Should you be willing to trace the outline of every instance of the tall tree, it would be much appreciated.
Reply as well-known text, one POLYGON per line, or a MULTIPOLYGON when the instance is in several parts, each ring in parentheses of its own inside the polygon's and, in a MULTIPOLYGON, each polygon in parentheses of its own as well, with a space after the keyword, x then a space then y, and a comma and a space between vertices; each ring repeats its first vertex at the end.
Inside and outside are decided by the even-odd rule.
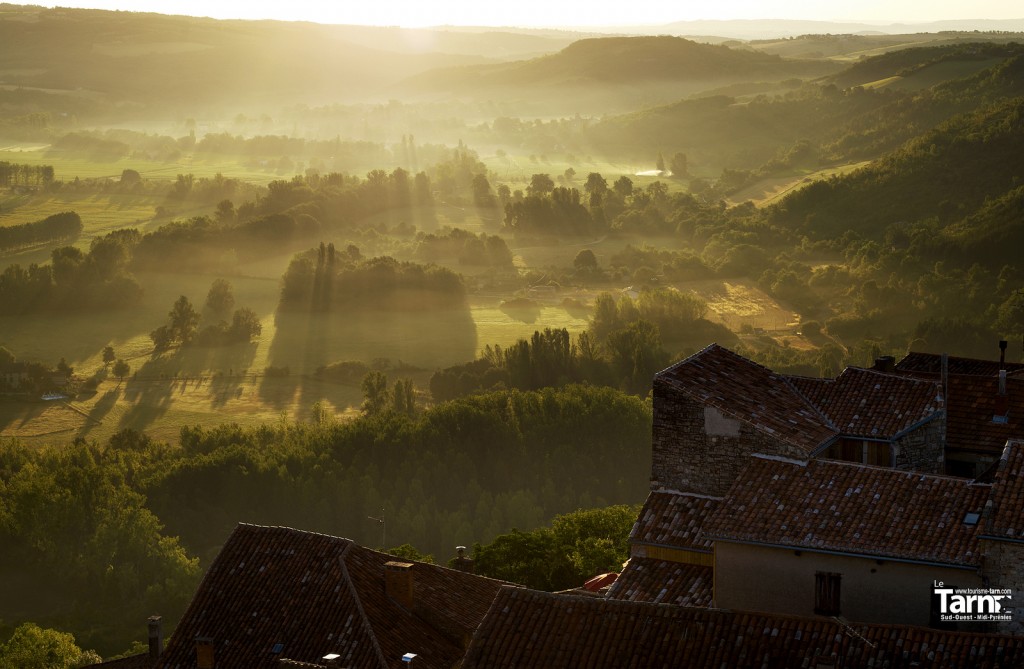
POLYGON ((189 343, 195 335, 198 328, 199 316, 186 296, 180 296, 169 313, 171 335, 173 340, 183 343, 189 343))
POLYGON ((217 315, 223 315, 229 313, 233 307, 235 302, 230 282, 222 278, 216 278, 212 284, 207 296, 205 307, 217 315))
POLYGON ((551 193, 555 186, 554 182, 548 174, 534 174, 531 179, 531 184, 527 187, 527 191, 530 195, 541 196, 551 193))
POLYGON ((44 629, 29 621, 16 628, 10 639, 0 647, 0 669, 70 669, 100 662, 101 658, 93 651, 84 651, 77 646, 73 635, 52 629, 44 629))
POLYGON ((115 363, 112 369, 113 374, 121 381, 130 373, 131 369, 129 364, 122 359, 118 359, 115 363))

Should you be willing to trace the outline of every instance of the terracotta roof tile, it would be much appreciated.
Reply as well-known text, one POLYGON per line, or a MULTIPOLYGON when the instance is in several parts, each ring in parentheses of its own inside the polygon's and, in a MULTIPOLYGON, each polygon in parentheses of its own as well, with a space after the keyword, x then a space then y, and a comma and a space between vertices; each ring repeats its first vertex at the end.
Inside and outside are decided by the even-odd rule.
POLYGON ((699 533, 704 519, 719 505, 720 499, 704 496, 663 490, 650 492, 630 535, 630 542, 671 547, 682 549, 712 551, 712 543, 699 533))
MULTIPOLYGON (((947 370, 949 374, 987 376, 996 376, 1001 367, 1011 372, 1024 370, 1024 363, 1014 363, 1006 362, 1001 365, 997 360, 981 360, 951 356, 947 356, 947 370)), ((937 375, 941 374, 941 355, 917 352, 910 352, 895 366, 896 372, 930 374, 937 375)))
POLYGON ((980 566, 977 538, 979 526, 964 523, 967 512, 979 513, 987 501, 991 486, 957 478, 921 474, 844 462, 812 460, 804 465, 754 456, 730 489, 725 499, 704 525, 704 531, 709 538, 819 550, 848 552, 881 557, 960 565, 980 566))
POLYGON ((943 408, 941 400, 941 389, 937 382, 857 368, 847 368, 834 380, 813 380, 802 377, 787 377, 831 422, 843 435, 883 439, 891 439, 908 429, 938 415, 938 411, 943 408))
POLYGON ((725 414, 750 424, 782 440, 805 450, 810 453, 838 434, 834 426, 803 397, 785 377, 716 344, 712 344, 696 354, 659 373, 657 378, 702 403, 715 407, 725 414))
POLYGON ((949 376, 947 398, 947 447, 998 455, 1009 438, 1024 437, 1024 378, 1008 378, 1006 384, 1007 393, 1000 399, 998 377, 968 376, 949 376), (996 422, 992 419, 997 413, 1006 417, 1006 422, 996 422))
POLYGON ((343 667, 389 667, 406 652, 418 652, 420 667, 451 667, 463 653, 462 642, 482 619, 502 582, 423 563, 413 563, 414 607, 408 610, 385 593, 384 564, 395 558, 359 546, 349 540, 285 528, 238 525, 211 566, 156 667, 184 669, 195 665, 194 641, 198 636, 212 639, 218 669, 273 667, 282 658, 317 664, 326 653, 339 653, 343 667))
POLYGON ((685 667, 782 669, 817 666, 817 659, 837 658, 839 667, 920 667, 924 669, 992 669, 1024 664, 1024 637, 948 632, 903 626, 879 625, 845 625, 831 618, 809 618, 576 597, 525 590, 504 589, 496 598, 468 650, 461 669, 546 668, 573 669, 649 669, 685 667))
POLYGON ((681 606, 704 607, 709 605, 713 596, 713 568, 699 565, 687 564, 652 558, 633 557, 628 562, 616 581, 610 588, 607 595, 609 599, 639 602, 670 604, 681 606))
POLYGON ((1019 541, 1024 541, 1024 441, 1010 440, 1005 446, 996 474, 991 503, 985 511, 982 535, 1019 541))
POLYGON ((115 660, 111 660, 93 665, 86 665, 86 669, 149 669, 153 666, 153 662, 151 661, 147 652, 115 660))

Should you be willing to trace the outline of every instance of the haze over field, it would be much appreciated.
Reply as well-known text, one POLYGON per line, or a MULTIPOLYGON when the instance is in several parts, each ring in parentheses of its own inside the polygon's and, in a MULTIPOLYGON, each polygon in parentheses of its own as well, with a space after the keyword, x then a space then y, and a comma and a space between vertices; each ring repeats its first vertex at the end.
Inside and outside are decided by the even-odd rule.
MULTIPOLYGON (((562 512, 643 501, 649 475, 652 375, 715 341, 780 372, 824 377, 911 349, 993 359, 1000 339, 1010 340, 1007 360, 1020 361, 1024 336, 1024 170, 1024 12, 1011 2, 817 4, 720 2, 701 5, 577 3, 96 3, 86 8, 0 5, 0 545, 0 668, 7 638, 25 620, 75 633, 78 644, 108 657, 131 648, 139 621, 159 609, 171 625, 235 522, 295 525, 376 545, 383 508, 389 547, 409 543, 444 560, 454 544, 487 543, 514 528, 533 530, 562 512)), ((601 569, 615 568, 625 557, 608 548, 601 569)))

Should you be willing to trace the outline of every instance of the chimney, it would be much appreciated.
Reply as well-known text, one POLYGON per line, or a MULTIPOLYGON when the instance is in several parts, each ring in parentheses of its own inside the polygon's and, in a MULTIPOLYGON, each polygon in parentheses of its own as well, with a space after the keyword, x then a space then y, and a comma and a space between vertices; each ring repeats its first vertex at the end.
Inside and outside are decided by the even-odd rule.
POLYGON ((995 406, 992 421, 999 424, 1004 424, 1008 423, 1009 401, 1007 394, 1007 370, 1003 369, 999 370, 998 385, 998 393, 995 400, 995 406))
POLYGON ((457 546, 456 549, 457 554, 455 559, 452 562, 452 567, 457 570, 467 573, 474 573, 473 559, 466 556, 466 546, 457 546))
POLYGON ((999 340, 1000 358, 1000 369, 1005 369, 1005 355, 1008 345, 1007 340, 999 340))
POLYGON ((413 606, 413 563, 390 561, 384 564, 385 590, 386 594, 406 608, 411 610, 413 606))
POLYGON ((197 669, 215 669, 214 643, 212 638, 208 637, 195 637, 196 659, 196 665, 197 669))
POLYGON ((148 625, 149 661, 155 663, 158 659, 163 650, 162 627, 162 620, 161 616, 155 615, 148 618, 148 625))
POLYGON ((895 370, 895 360, 894 356, 881 356, 876 358, 873 369, 880 372, 893 373, 895 370))

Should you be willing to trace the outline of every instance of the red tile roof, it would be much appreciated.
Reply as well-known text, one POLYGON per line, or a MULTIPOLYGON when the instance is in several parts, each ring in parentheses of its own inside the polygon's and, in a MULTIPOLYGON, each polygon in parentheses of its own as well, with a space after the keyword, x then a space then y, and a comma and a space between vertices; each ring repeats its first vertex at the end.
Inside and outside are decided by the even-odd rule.
POLYGON ((1024 542, 1024 441, 1015 440, 1007 442, 997 469, 991 502, 984 511, 982 535, 1024 542))
POLYGON ((812 460, 804 465, 754 456, 730 489, 726 497, 702 528, 709 538, 827 551, 836 551, 925 562, 970 566, 980 566, 978 543, 979 526, 963 523, 967 512, 981 513, 992 486, 957 478, 921 474, 844 462, 812 460))
POLYGON ((682 667, 783 669, 817 666, 819 660, 839 659, 838 667, 919 667, 923 669, 992 669, 1024 664, 1024 638, 1000 635, 948 632, 897 625, 848 625, 831 618, 810 618, 650 604, 552 594, 520 589, 502 589, 473 639, 461 669, 547 668, 570 669, 665 669, 682 667))
POLYGON ((857 368, 847 368, 834 380, 823 380, 789 377, 791 381, 843 435, 883 439, 891 439, 910 428, 939 415, 938 411, 943 408, 941 400, 941 389, 937 382, 857 368))
POLYGON ((119 659, 113 660, 91 665, 86 665, 85 669, 149 669, 153 666, 153 662, 151 661, 147 652, 119 659))
POLYGON ((608 591, 608 598, 616 600, 668 604, 680 606, 705 607, 709 605, 713 597, 713 568, 710 567, 651 558, 633 557, 628 562, 616 581, 608 591))
POLYGON ((1009 377, 1006 383, 1007 392, 1003 399, 1004 404, 999 408, 998 377, 966 376, 949 376, 947 398, 947 447, 999 456, 1008 439, 1024 437, 1024 378, 1009 377), (996 412, 1006 416, 1006 423, 993 422, 996 412))
POLYGON ((785 377, 716 344, 712 344, 696 354, 659 373, 656 378, 668 384, 697 401, 715 407, 724 414, 747 423, 780 439, 811 453, 839 433, 834 426, 801 395, 785 377))
MULTIPOLYGON (((995 360, 984 360, 947 356, 947 370, 949 374, 988 376, 996 376, 1001 368, 1011 372, 1024 370, 1024 364, 1007 362, 1002 364, 995 360)), ((937 375, 941 374, 941 355, 928 353, 910 352, 896 365, 896 371, 906 373, 932 374, 937 375)))
POLYGON ((406 652, 418 652, 419 667, 450 668, 463 654, 463 642, 482 619, 502 582, 423 563, 413 563, 414 605, 411 612, 385 593, 384 564, 394 558, 359 546, 350 540, 285 528, 239 525, 215 559, 156 667, 184 669, 195 665, 194 639, 205 636, 213 641, 218 669, 249 669, 274 665, 282 658, 317 664, 326 653, 340 653, 342 667, 391 667, 406 652))
POLYGON ((704 519, 719 505, 720 499, 699 495, 669 491, 652 491, 649 495, 630 534, 630 542, 691 550, 712 551, 712 543, 700 534, 700 529, 704 519))

